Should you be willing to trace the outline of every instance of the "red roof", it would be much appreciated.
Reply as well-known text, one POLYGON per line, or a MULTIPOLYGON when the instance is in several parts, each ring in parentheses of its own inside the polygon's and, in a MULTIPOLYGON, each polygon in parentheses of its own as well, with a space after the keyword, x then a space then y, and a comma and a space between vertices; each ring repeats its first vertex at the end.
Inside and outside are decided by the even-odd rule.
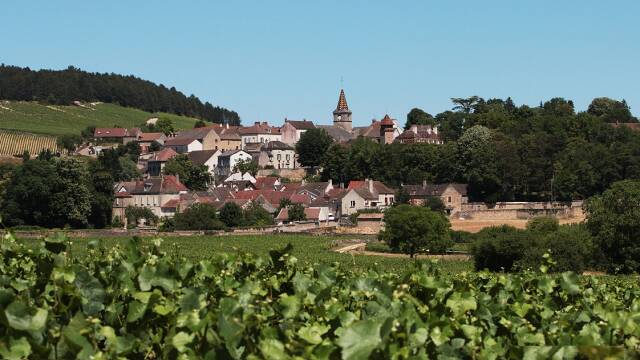
POLYGON ((161 133, 141 133, 138 140, 141 142, 150 142, 155 141, 162 137, 165 134, 161 133))
MULTIPOLYGON (((321 209, 313 208, 304 208, 304 212, 307 220, 319 220, 320 210, 321 209)), ((283 207, 275 219, 283 221, 288 220, 288 209, 283 207)))
POLYGON ((240 191, 233 193, 234 197, 237 199, 256 200, 260 195, 268 202, 272 205, 276 207, 279 205, 281 199, 285 198, 289 198, 293 195, 293 191, 282 191, 268 190, 265 189, 261 190, 254 190, 240 191))
POLYGON ((364 188, 368 189, 367 181, 373 181, 373 190, 379 193, 390 194, 394 193, 394 190, 389 188, 380 181, 370 180, 351 180, 348 186, 348 190, 364 188))
POLYGON ((180 202, 180 200, 178 199, 171 199, 161 206, 161 208, 166 208, 173 209, 177 208, 180 202))
POLYGON ((162 150, 157 152, 154 152, 152 156, 149 160, 150 161, 157 161, 164 162, 178 155, 178 153, 171 148, 166 148, 162 150))
POLYGON ((289 199, 290 199, 292 203, 297 203, 301 204, 308 205, 310 204, 312 200, 310 196, 307 194, 292 194, 289 199))
POLYGON ((388 114, 382 119, 381 124, 381 125, 386 126, 393 126, 395 125, 393 121, 389 116, 388 114))
POLYGON ((280 128, 271 126, 266 122, 257 122, 253 125, 248 127, 243 127, 239 128, 239 132, 241 135, 250 134, 280 134, 280 128))
POLYGON ((254 185, 255 185, 256 189, 273 189, 278 179, 277 177, 269 176, 267 177, 257 177, 254 185))

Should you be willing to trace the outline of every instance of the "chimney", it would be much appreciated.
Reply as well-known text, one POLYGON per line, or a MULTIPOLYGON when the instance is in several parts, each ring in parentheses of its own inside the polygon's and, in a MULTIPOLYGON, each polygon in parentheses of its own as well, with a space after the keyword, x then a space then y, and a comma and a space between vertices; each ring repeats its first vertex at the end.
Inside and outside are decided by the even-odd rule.
POLYGON ((260 123, 261 122, 258 121, 254 122, 254 125, 260 125, 260 123))
POLYGON ((368 184, 368 189, 372 194, 373 192, 373 180, 369 179, 366 179, 366 181, 368 184))
POLYGON ((229 128, 229 124, 227 123, 225 124, 227 129, 229 128))
POLYGON ((417 132, 417 125, 413 124, 415 125, 411 125, 410 130, 415 134, 417 134, 418 130, 417 132))
POLYGON ((422 185, 422 186, 424 190, 427 186, 427 181, 428 180, 424 179, 422 185))
POLYGON ((438 135, 438 130, 437 126, 433 128, 433 131, 435 135, 438 135))
POLYGON ((344 182, 341 182, 340 185, 340 189, 344 189, 344 182))

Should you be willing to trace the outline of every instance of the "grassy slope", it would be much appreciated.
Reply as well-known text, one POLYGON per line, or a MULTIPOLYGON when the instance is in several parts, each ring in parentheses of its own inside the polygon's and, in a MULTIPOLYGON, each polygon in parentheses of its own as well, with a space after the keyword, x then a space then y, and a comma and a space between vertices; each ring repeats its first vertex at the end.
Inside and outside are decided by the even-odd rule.
POLYGON ((49 106, 31 102, 14 102, 0 101, 0 129, 7 129, 35 133, 52 135, 73 134, 78 134, 88 126, 93 125, 100 127, 110 127, 117 125, 124 127, 135 127, 145 122, 148 118, 155 117, 171 119, 175 127, 179 129, 192 128, 197 119, 163 113, 153 114, 136 109, 122 107, 117 105, 104 103, 95 105, 91 109, 75 106, 49 106))
MULTIPOLYGON (((405 258, 389 258, 360 255, 340 254, 330 251, 343 237, 296 235, 281 235, 239 236, 230 236, 174 237, 165 237, 162 246, 166 252, 188 258, 195 261, 223 253, 250 253, 260 256, 269 256, 269 251, 283 248, 291 242, 293 249, 292 254, 304 265, 310 265, 318 263, 332 263, 337 262, 345 266, 356 269, 365 269, 373 267, 390 271, 401 272, 413 261, 405 258)), ((472 262, 467 261, 440 261, 439 265, 445 273, 456 273, 473 270, 472 262)), ((74 238, 71 250, 72 255, 82 256, 86 253, 87 245, 90 239, 80 238, 74 238)), ((126 238, 105 238, 99 240, 108 248, 123 243, 126 238)), ((144 238, 143 243, 150 244, 152 238, 144 238)), ((23 240, 29 242, 34 242, 37 240, 23 240)))

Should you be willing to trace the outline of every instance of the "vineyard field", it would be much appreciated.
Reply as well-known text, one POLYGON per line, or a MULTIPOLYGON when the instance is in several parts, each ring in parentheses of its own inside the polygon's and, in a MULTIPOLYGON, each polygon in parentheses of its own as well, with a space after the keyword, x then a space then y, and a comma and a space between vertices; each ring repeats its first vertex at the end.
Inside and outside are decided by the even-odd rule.
POLYGON ((52 136, 39 135, 12 131, 4 131, 0 130, 0 156, 21 156, 26 149, 31 155, 36 155, 42 151, 47 149, 53 152, 58 151, 58 147, 56 142, 56 138, 52 136))
POLYGON ((442 277, 437 267, 423 262, 408 266, 404 271, 362 270, 327 263, 303 264, 289 249, 271 250, 267 256, 223 252, 194 262, 163 251, 161 239, 143 243, 137 238, 106 247, 92 240, 84 256, 73 256, 67 239, 58 236, 27 246, 8 235, 0 244, 0 358, 66 359, 71 358, 182 359, 514 359, 637 358, 640 347, 640 284, 637 277, 581 277, 572 273, 548 274, 543 271, 517 274, 463 272, 454 277, 442 277))
POLYGON ((135 127, 140 125, 150 118, 155 117, 173 120, 172 121, 176 129, 192 129, 197 119, 164 113, 155 114, 132 108, 123 107, 113 104, 102 103, 88 104, 81 106, 69 106, 47 105, 34 102, 0 101, 0 129, 13 130, 32 133, 57 136, 65 134, 78 134, 88 126, 105 127, 112 127, 116 125, 123 127, 135 127))
MULTIPOLYGON (((342 254, 330 251, 339 243, 349 238, 333 236, 318 236, 291 234, 253 236, 249 235, 219 236, 193 236, 183 237, 173 236, 164 238, 161 246, 162 250, 173 256, 184 257, 191 261, 199 261, 223 253, 248 253, 258 256, 268 256, 270 251, 292 245, 291 253, 303 264, 308 265, 315 263, 333 264, 338 263, 345 267, 360 270, 372 268, 387 271, 402 272, 414 261, 406 258, 390 258, 360 255, 342 254)), ((130 239, 126 237, 109 237, 100 239, 74 238, 68 252, 73 256, 81 259, 87 256, 87 249, 90 242, 97 240, 107 247, 121 246, 130 239)), ((442 273, 453 274, 474 269, 471 261, 441 261, 438 265, 442 273)), ((24 239, 22 241, 31 246, 36 245, 40 240, 24 239)), ((147 245, 152 244, 153 238, 146 237, 141 239, 141 243, 147 245)))

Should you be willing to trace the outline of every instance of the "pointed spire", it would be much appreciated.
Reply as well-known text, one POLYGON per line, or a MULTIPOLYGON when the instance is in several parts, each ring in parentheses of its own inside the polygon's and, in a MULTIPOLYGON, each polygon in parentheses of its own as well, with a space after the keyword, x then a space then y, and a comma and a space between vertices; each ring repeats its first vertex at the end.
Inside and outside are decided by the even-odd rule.
POLYGON ((337 106, 336 111, 349 111, 349 109, 347 103, 345 94, 343 89, 341 89, 337 106))

